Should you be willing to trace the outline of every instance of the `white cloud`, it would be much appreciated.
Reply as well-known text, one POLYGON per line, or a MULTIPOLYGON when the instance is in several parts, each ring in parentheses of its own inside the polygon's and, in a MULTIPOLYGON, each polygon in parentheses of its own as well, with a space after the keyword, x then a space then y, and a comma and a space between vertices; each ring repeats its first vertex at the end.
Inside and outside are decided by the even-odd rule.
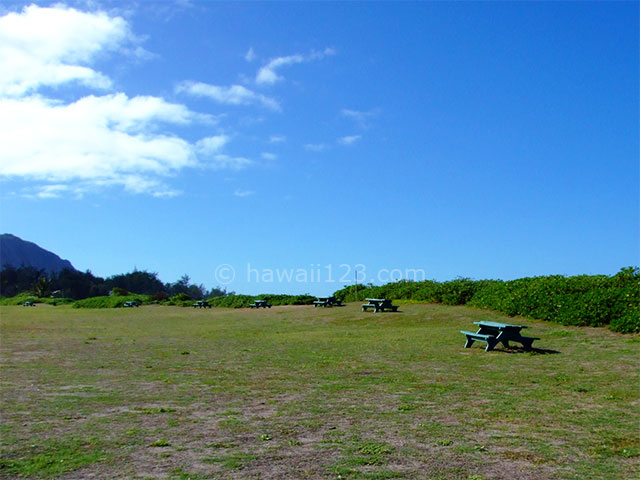
POLYGON ((302 147, 306 150, 310 151, 319 152, 323 151, 328 147, 326 146, 328 145, 320 143, 322 144, 306 144, 302 147))
POLYGON ((62 196, 62 193, 66 192, 70 189, 67 185, 55 184, 50 185, 46 185, 38 188, 35 197, 46 199, 51 198, 58 198, 62 196))
POLYGON ((273 84, 282 79, 276 72, 277 69, 285 66, 304 62, 304 56, 297 54, 284 57, 279 57, 272 60, 258 71, 256 78, 256 83, 261 84, 273 84))
POLYGON ((239 169, 251 164, 250 160, 220 153, 229 140, 225 135, 209 136, 193 144, 170 132, 171 125, 186 125, 198 121, 209 121, 211 117, 194 113, 183 105, 167 102, 162 98, 150 96, 128 97, 124 92, 98 96, 90 95, 68 102, 46 97, 38 93, 39 88, 78 83, 95 88, 107 88, 112 84, 108 77, 92 69, 91 65, 101 53, 118 49, 128 54, 144 57, 144 50, 124 48, 135 40, 126 21, 102 12, 83 12, 61 5, 45 9, 32 5, 17 13, 10 13, 0 17, 0 143, 0 178, 29 180, 37 183, 26 190, 25 196, 48 199, 74 193, 78 197, 89 191, 117 186, 133 193, 144 193, 159 197, 171 197, 181 193, 165 185, 165 179, 188 167, 201 167, 239 169))
POLYGON ((270 160, 271 161, 277 159, 277 155, 267 152, 262 152, 261 155, 262 158, 266 160, 270 160))
POLYGON ((19 96, 36 90, 41 86, 56 86, 70 82, 76 82, 95 88, 110 88, 111 82, 109 78, 87 66, 98 54, 107 50, 113 50, 133 39, 126 21, 120 17, 110 17, 104 12, 89 13, 58 5, 51 8, 42 8, 35 5, 25 7, 20 13, 10 13, 0 18, 0 63, 2 70, 0 77, 0 95, 19 96))
POLYGON ((196 143, 196 147, 198 151, 206 155, 208 155, 219 151, 224 145, 228 143, 229 137, 225 135, 218 135, 204 138, 200 140, 196 143))
POLYGON ((266 96, 252 91, 241 85, 236 85, 224 87, 198 82, 184 81, 176 87, 176 92, 182 92, 197 96, 206 97, 223 104, 236 105, 253 105, 257 104, 275 111, 280 111, 280 104, 275 100, 266 96))
POLYGON ((243 169, 253 164, 252 161, 244 157, 235 157, 224 154, 219 154, 212 157, 207 165, 208 166, 215 169, 227 169, 238 170, 243 169))
POLYGON ((371 119, 377 116, 379 112, 377 109, 369 111, 360 111, 349 109, 342 109, 341 112, 342 115, 353 120, 360 128, 367 128, 371 119))
POLYGON ((137 97, 130 100, 123 94, 100 97, 86 97, 67 105, 35 96, 22 99, 0 99, 0 143, 3 147, 3 153, 0 157, 0 176, 60 182, 92 180, 101 185, 118 184, 131 191, 142 192, 146 187, 154 189, 160 184, 140 181, 144 175, 165 176, 197 163, 192 146, 183 139, 154 131, 157 124, 165 122, 182 123, 188 121, 189 113, 185 106, 170 104, 153 97, 137 97))
POLYGON ((286 137, 283 135, 271 135, 269 139, 269 143, 282 143, 286 141, 286 137))
POLYGON ((235 190, 234 193, 235 196, 240 197, 245 197, 250 196, 255 194, 256 192, 252 190, 235 190))
POLYGON ((310 54, 305 56, 300 54, 296 54, 288 56, 280 57, 271 60, 257 72, 255 81, 259 85, 271 85, 283 79, 283 77, 277 74, 277 70, 285 66, 287 66, 315 60, 321 59, 327 56, 335 54, 335 50, 328 48, 321 52, 313 52, 310 54))
POLYGON ((339 143, 343 145, 351 145, 358 141, 362 138, 361 135, 354 135, 350 136, 345 136, 339 139, 338 140, 339 143))
POLYGON ((251 47, 247 52, 244 57, 247 62, 251 62, 257 58, 257 56, 254 51, 253 47, 251 47))

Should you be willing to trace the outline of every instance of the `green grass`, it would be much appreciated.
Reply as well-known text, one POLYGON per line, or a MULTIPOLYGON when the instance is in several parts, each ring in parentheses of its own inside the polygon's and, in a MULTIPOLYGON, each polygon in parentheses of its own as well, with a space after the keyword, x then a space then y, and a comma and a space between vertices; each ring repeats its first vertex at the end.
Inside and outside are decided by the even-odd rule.
POLYGON ((2 376, 0 390, 2 408, 0 478, 229 479, 253 478, 402 479, 630 479, 640 474, 639 413, 640 337, 595 328, 567 327, 533 320, 513 319, 472 308, 409 304, 396 314, 363 313, 353 304, 340 309, 284 306, 268 310, 226 309, 199 310, 149 305, 134 309, 74 309, 68 306, 27 308, 7 306, 0 308, 2 376), (527 334, 542 338, 531 353, 514 348, 485 353, 481 344, 465 350, 461 330, 470 329, 479 319, 528 324, 527 334))

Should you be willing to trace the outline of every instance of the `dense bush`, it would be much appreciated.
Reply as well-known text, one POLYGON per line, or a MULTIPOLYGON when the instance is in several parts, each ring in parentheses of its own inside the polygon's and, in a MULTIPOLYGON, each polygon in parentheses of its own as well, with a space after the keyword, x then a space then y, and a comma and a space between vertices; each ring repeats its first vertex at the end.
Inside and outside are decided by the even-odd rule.
POLYGON ((507 282, 495 281, 478 290, 469 302, 470 305, 502 312, 510 316, 520 315, 530 318, 548 320, 567 325, 598 326, 609 325, 612 330, 628 333, 640 332, 640 313, 639 308, 640 274, 638 269, 628 268, 613 276, 596 275, 592 276, 576 276, 572 277, 554 276, 525 278, 507 282))
POLYGON ((112 296, 106 296, 92 297, 76 301, 73 304, 73 308, 121 308, 126 302, 137 301, 142 304, 146 304, 149 303, 149 296, 145 295, 112 296))
POLYGON ((168 300, 169 299, 169 295, 167 293, 163 292, 158 292, 151 295, 150 294, 149 300, 152 302, 163 302, 168 300))
POLYGON ((640 332, 640 269, 629 267, 612 276, 598 275, 589 276, 585 275, 569 277, 561 276, 547 276, 524 278, 511 281, 489 280, 475 281, 465 278, 445 282, 425 281, 420 282, 402 281, 379 286, 358 285, 356 299, 356 287, 351 285, 333 294, 342 301, 353 301, 368 298, 385 298, 454 305, 468 305, 497 311, 510 316, 520 315, 525 317, 552 321, 566 325, 609 326, 612 330, 627 333, 640 332))
POLYGON ((237 295, 220 296, 212 298, 208 300, 211 305, 215 307, 240 308, 246 308, 257 299, 264 299, 270 304, 275 306, 282 305, 308 305, 312 304, 316 297, 308 295, 286 295, 264 294, 255 296, 243 295, 237 295))
POLYGON ((131 295, 131 293, 125 289, 120 287, 113 287, 111 291, 111 295, 118 296, 127 296, 131 295))
POLYGON ((33 293, 24 292, 12 297, 6 297, 0 298, 0 305, 4 306, 15 305, 23 305, 26 301, 31 301, 35 303, 50 304, 62 305, 65 304, 73 303, 73 299, 65 298, 56 298, 46 297, 40 298, 31 294, 33 293))

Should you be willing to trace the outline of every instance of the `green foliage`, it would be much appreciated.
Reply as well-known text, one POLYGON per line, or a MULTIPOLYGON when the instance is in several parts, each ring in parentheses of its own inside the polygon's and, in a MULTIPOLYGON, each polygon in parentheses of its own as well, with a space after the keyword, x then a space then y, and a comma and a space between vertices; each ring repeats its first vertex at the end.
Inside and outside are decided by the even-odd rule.
POLYGON ((208 301, 213 307, 236 308, 248 308, 257 299, 261 299, 266 300, 269 304, 274 306, 287 305, 312 305, 316 297, 308 295, 289 295, 261 294, 256 296, 231 294, 226 296, 219 296, 208 299, 208 301))
POLYGON ((124 303, 132 301, 137 301, 142 304, 146 304, 150 303, 149 296, 145 295, 112 296, 92 297, 77 301, 73 303, 73 308, 119 308, 123 307, 124 303))
POLYGON ((163 292, 159 292, 152 294, 149 298, 151 302, 164 302, 168 300, 169 299, 169 295, 167 293, 163 292))
POLYGON ((402 281, 379 286, 370 285, 358 285, 356 299, 356 286, 349 286, 334 293, 335 297, 343 301, 361 301, 367 298, 386 298, 452 305, 468 305, 500 312, 510 316, 520 316, 551 321, 566 325, 591 326, 609 326, 612 330, 624 333, 640 333, 640 272, 637 268, 629 267, 612 276, 599 275, 563 276, 547 276, 524 278, 510 281, 490 280, 474 281, 465 277, 443 283, 429 280, 420 282, 402 281))
POLYGON ((269 304, 274 306, 287 305, 311 305, 317 298, 308 294, 300 295, 287 295, 263 294, 255 296, 245 295, 237 295, 233 294, 231 295, 214 297, 207 300, 214 307, 239 308, 246 308, 257 299, 261 299, 266 300, 269 304))
POLYGON ((29 292, 24 292, 12 297, 4 297, 0 298, 0 305, 4 306, 15 305, 21 305, 25 302, 30 301, 35 303, 46 304, 53 304, 60 305, 64 304, 73 303, 74 300, 69 298, 39 298, 35 296, 29 292))
POLYGON ((640 274, 638 269, 628 268, 613 276, 596 275, 592 276, 585 275, 572 277, 554 276, 525 278, 506 282, 494 281, 479 289, 470 301, 470 305, 498 311, 511 316, 519 315, 525 317, 553 321, 565 325, 588 326, 598 326, 609 325, 612 330, 625 333, 640 332, 640 274))
POLYGON ((51 293, 49 280, 45 277, 41 277, 33 284, 33 290, 34 294, 38 297, 48 297, 51 293))
POLYGON ((131 295, 131 293, 125 289, 120 287, 113 287, 111 291, 111 294, 114 296, 127 296, 131 295))
POLYGON ((192 298, 186 293, 179 293, 170 297, 169 298, 166 303, 168 305, 175 305, 188 306, 184 303, 187 302, 189 303, 189 307, 192 303, 192 298))

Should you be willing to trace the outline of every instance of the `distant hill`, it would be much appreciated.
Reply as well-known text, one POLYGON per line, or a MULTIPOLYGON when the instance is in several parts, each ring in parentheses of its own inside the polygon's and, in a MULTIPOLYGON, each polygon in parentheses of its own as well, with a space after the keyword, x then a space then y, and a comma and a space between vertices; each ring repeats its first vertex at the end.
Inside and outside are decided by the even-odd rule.
POLYGON ((58 272, 64 269, 69 269, 76 270, 68 260, 61 259, 58 255, 44 249, 32 242, 25 241, 14 235, 10 234, 2 234, 0 237, 0 268, 8 265, 17 268, 24 266, 30 266, 52 272, 58 272))

